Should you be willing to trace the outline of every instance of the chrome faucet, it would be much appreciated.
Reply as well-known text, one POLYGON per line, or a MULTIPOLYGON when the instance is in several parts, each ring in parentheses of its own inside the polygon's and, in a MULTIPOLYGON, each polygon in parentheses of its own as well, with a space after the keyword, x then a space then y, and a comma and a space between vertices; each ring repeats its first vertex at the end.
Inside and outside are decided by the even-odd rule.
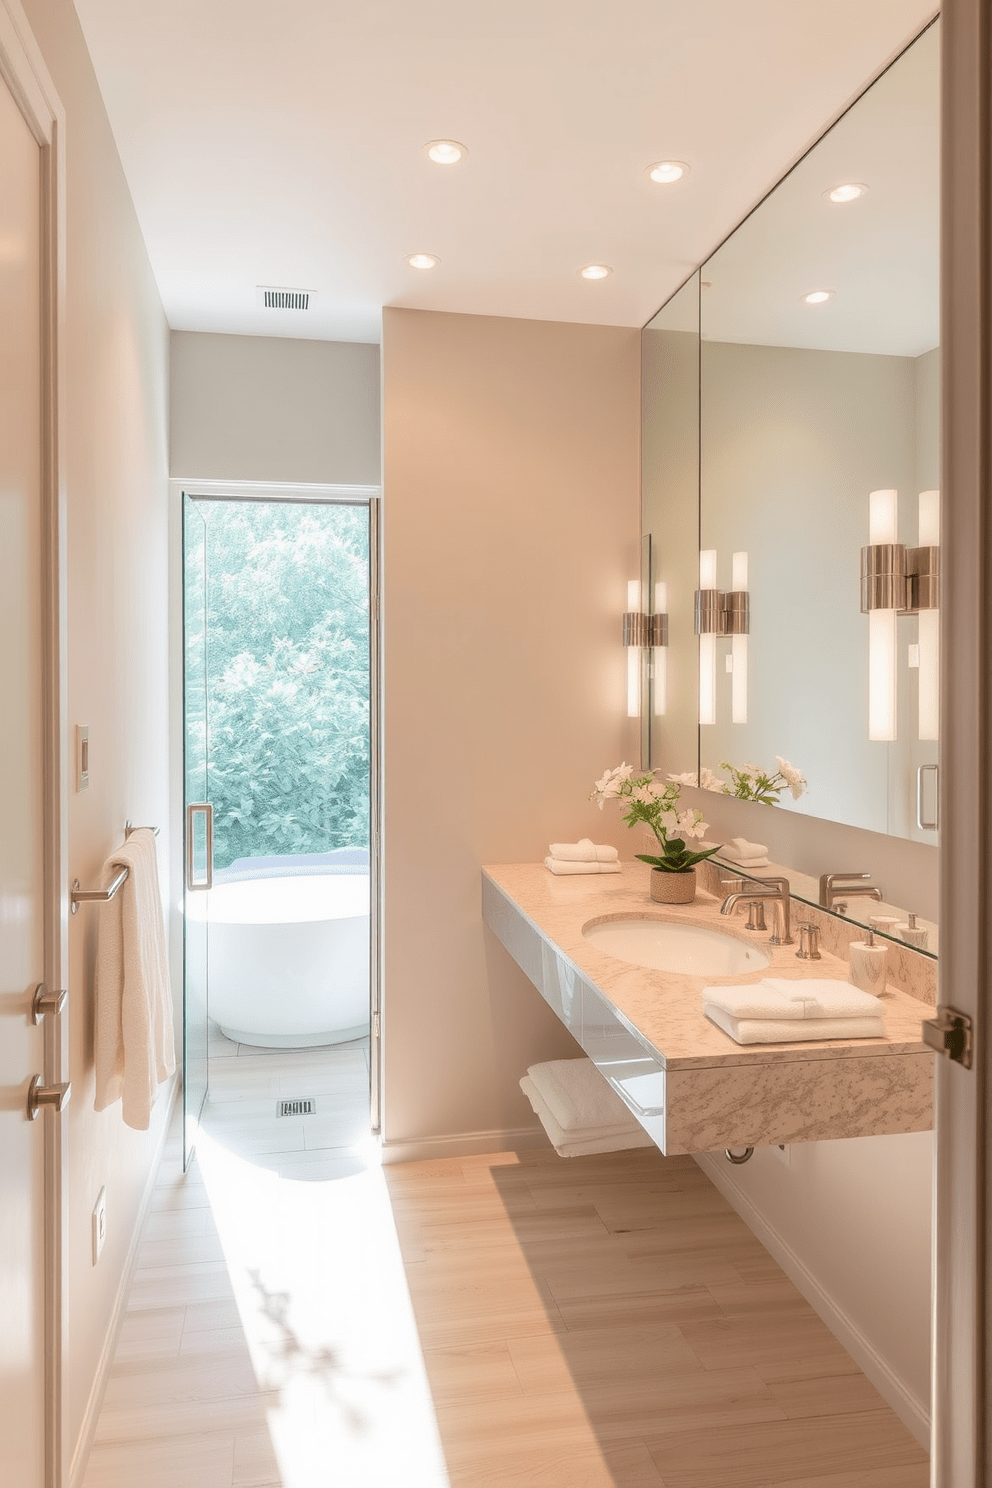
POLYGON ((870 872, 853 872, 851 873, 835 873, 821 875, 819 881, 819 904, 827 909, 836 910, 842 914, 846 912, 848 899, 856 897, 865 897, 881 902, 883 897, 881 889, 863 882, 871 878, 870 872))
POLYGON ((791 912, 790 883, 788 877, 777 877, 749 879, 747 889, 729 894, 722 902, 720 912, 724 915, 731 915, 738 903, 750 903, 757 900, 767 900, 773 903, 775 910, 775 927, 770 943, 774 945, 790 945, 794 943, 791 936, 790 919, 791 912))

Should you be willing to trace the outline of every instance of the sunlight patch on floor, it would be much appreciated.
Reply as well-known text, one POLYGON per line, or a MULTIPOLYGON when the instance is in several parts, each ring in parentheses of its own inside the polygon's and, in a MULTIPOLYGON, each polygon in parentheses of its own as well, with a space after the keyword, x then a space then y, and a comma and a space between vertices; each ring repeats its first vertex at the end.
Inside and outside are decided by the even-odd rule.
POLYGON ((196 1156, 210 1200, 260 1390, 278 1391, 279 1405, 268 1412, 268 1425, 285 1488, 449 1488, 447 1474, 382 1168, 370 1164, 365 1171, 333 1181, 309 1182, 287 1179, 235 1155, 201 1129, 196 1156))

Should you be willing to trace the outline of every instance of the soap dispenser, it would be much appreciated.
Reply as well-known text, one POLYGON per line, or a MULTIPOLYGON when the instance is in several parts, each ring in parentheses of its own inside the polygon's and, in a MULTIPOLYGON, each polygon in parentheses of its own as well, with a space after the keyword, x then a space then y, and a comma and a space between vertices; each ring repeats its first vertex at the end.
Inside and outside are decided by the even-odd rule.
POLYGON ((874 931, 870 927, 867 931, 867 941, 852 941, 849 946, 850 970, 850 981, 861 990, 876 995, 882 995, 886 990, 887 946, 876 944, 874 931))
POLYGON ((905 943, 918 949, 925 949, 928 941, 928 929, 917 925, 917 914, 910 912, 908 916, 908 921, 896 924, 895 931, 905 943))

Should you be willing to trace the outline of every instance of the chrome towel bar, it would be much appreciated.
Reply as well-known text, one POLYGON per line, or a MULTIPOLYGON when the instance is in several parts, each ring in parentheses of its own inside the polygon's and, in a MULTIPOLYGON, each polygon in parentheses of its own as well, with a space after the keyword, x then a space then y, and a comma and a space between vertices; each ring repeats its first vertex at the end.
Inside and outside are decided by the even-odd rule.
MULTIPOLYGON (((107 902, 114 898, 128 877, 129 867, 122 867, 106 888, 97 890, 82 890, 79 878, 73 880, 71 887, 71 914, 76 915, 80 902, 107 902)), ((135 831, 140 829, 133 826, 128 820, 125 824, 125 840, 135 831)), ((159 836, 159 827, 148 828, 155 836, 159 836)))

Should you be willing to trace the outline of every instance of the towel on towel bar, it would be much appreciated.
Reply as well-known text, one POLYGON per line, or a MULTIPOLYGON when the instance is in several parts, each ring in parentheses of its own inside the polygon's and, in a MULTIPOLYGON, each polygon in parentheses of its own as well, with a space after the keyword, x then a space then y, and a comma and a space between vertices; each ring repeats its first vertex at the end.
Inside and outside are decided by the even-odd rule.
POLYGON ((581 862, 616 862, 619 857, 618 850, 612 846, 595 844, 591 839, 585 838, 574 844, 564 843, 550 843, 549 857, 562 861, 581 862))
POLYGON ((546 866, 553 874, 561 876, 612 873, 621 873, 621 864, 617 861, 572 861, 559 859, 548 855, 544 861, 546 866))
POLYGON ((105 863, 105 872, 113 876, 124 866, 129 874, 113 899, 100 906, 95 991, 95 1109, 102 1110, 121 1098, 123 1121, 135 1130, 148 1130, 157 1087, 175 1071, 172 1005, 154 833, 148 829, 136 829, 105 863))
POLYGON ((706 1004, 703 1009, 705 1016, 739 1044, 823 1041, 833 1039, 872 1038, 885 1037, 885 1027, 880 1017, 792 1019, 773 1020, 766 1018, 754 1020, 740 1019, 711 1004, 706 1004))
POLYGON ((701 993, 703 1003, 717 1007, 738 1020, 774 1020, 880 1017, 883 1009, 877 997, 838 980, 812 978, 806 979, 766 978, 757 984, 712 986, 705 987, 701 993))

